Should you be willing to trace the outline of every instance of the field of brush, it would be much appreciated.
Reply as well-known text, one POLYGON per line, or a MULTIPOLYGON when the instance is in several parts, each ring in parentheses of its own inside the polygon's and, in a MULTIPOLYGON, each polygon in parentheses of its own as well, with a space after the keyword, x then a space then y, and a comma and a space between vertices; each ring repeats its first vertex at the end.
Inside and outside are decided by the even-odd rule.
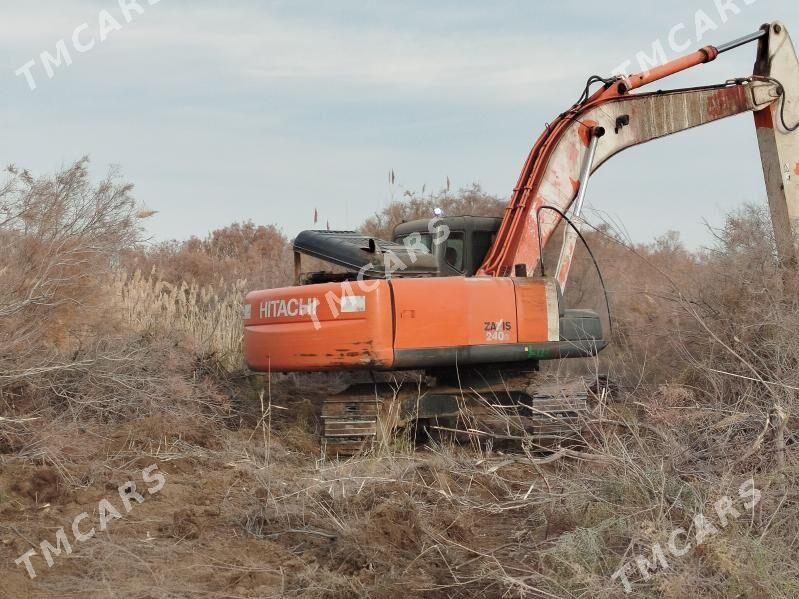
MULTIPOLYGON (((142 243, 142 224, 151 214, 138 210, 129 185, 112 176, 94 185, 84 160, 57 174, 39 178, 12 169, 0 190, 0 597, 570 597, 796 597, 799 593, 799 452, 796 445, 799 378, 799 277, 776 260, 768 213, 755 206, 730 214, 708 249, 688 252, 672 234, 645 245, 631 245, 606 226, 586 234, 601 266, 610 300, 612 344, 598 359, 545 366, 545 377, 601 376, 613 381, 609 392, 593 398, 579 451, 542 454, 524 443, 509 450, 431 442, 415 447, 402 433, 347 461, 322 460, 317 439, 320 401, 348 384, 347 376, 252 375, 242 367, 240 307, 245 290, 287 284, 291 274, 290 243, 277 227, 235 223, 203 238, 155 245, 142 243)), ((476 188, 408 198, 363 221, 362 230, 384 238, 400 220, 429 215, 439 205, 448 213, 499 214, 504 202, 476 188)), ((585 255, 576 262, 566 299, 569 306, 604 310, 601 286, 585 255)))

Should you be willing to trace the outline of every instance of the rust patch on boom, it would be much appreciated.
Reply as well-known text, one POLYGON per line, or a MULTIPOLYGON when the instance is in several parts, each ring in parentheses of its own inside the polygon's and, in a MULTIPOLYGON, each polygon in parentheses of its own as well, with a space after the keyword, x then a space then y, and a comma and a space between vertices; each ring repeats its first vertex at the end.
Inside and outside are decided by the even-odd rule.
POLYGON ((578 133, 581 143, 587 148, 590 143, 590 139, 591 131, 594 127, 598 125, 598 122, 594 120, 586 120, 580 123, 580 127, 578 129, 578 133))
POLYGON ((765 108, 754 112, 754 117, 756 128, 774 129, 772 113, 770 107, 765 108))
POLYGON ((712 119, 716 119, 739 112, 747 105, 746 91, 743 86, 735 86, 721 89, 709 96, 707 100, 707 114, 712 119))

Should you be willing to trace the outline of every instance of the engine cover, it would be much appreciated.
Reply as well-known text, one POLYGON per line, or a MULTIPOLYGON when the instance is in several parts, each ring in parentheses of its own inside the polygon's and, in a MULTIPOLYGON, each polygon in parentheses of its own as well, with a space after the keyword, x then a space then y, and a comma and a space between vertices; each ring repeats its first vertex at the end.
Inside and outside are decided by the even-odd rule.
POLYGON ((551 279, 495 277, 424 277, 321 284, 252 292, 246 296, 244 331, 245 360, 251 369, 261 371, 306 371, 422 369, 435 367, 548 359, 594 355, 604 347, 601 324, 595 314, 582 310, 574 317, 560 311, 555 283, 551 279))

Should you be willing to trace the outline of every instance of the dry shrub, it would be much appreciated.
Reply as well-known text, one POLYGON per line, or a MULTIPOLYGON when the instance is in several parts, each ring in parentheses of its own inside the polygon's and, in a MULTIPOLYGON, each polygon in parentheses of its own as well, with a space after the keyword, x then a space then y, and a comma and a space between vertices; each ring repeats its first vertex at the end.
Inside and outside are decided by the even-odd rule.
POLYGON ((690 255, 673 239, 630 250, 616 243, 601 245, 599 252, 617 254, 606 271, 616 325, 615 342, 602 357, 608 368, 648 405, 651 417, 660 424, 686 424, 690 421, 719 454, 745 451, 754 444, 759 446, 758 434, 776 409, 790 417, 797 412, 796 390, 799 386, 799 348, 794 335, 799 326, 798 276, 795 270, 784 268, 778 260, 770 218, 765 209, 748 206, 729 215, 723 227, 717 231, 714 247, 690 255), (719 447, 719 438, 733 443, 734 447, 719 447))
POLYGON ((186 284, 203 288, 217 286, 235 285, 242 280, 247 280, 251 288, 273 288, 288 285, 294 276, 290 242, 275 225, 256 225, 249 221, 230 225, 213 231, 204 238, 193 237, 187 240, 163 242, 149 248, 142 248, 127 254, 125 263, 128 270, 152 273, 159 279, 174 285, 186 284))
MULTIPOLYGON (((97 447, 93 435, 80 444, 74 441, 96 425, 132 421, 153 416, 171 421, 171 428, 226 415, 229 411, 227 395, 220 387, 220 374, 239 363, 241 285, 222 286, 218 295, 214 289, 185 285, 173 286, 136 275, 128 276, 120 270, 124 255, 136 248, 140 235, 139 216, 130 185, 120 182, 115 172, 93 185, 85 159, 51 177, 35 178, 25 171, 9 170, 9 178, 0 194, 0 374, 0 449, 23 459, 53 466, 65 480, 72 482, 64 464, 84 459, 97 447)), ((200 438, 198 443, 213 443, 200 438)))
POLYGON ((5 381, 35 374, 40 368, 51 368, 62 356, 79 349, 85 341, 113 330, 117 323, 106 299, 112 270, 122 252, 133 247, 140 235, 135 203, 130 194, 132 187, 119 181, 114 172, 96 185, 91 184, 87 160, 83 159, 55 176, 36 179, 26 171, 9 168, 7 182, 0 190, 0 348, 0 364, 6 372, 5 381))
MULTIPOLYGON (((662 384, 682 384, 701 387, 703 392, 724 395, 727 402, 743 392, 744 380, 736 377, 754 378, 755 386, 747 392, 762 395, 753 389, 764 384, 759 379, 795 386, 795 345, 788 339, 797 322, 796 275, 781 267, 777 258, 770 218, 765 208, 748 206, 729 215, 723 228, 712 231, 716 239, 712 247, 695 252, 688 251, 673 232, 647 244, 631 245, 605 225, 585 235, 602 270, 609 295, 614 328, 612 343, 602 355, 605 365, 627 385, 642 384, 653 390, 662 384), (729 385, 735 386, 735 393, 728 393, 729 385)), ((565 296, 567 307, 586 307, 605 312, 604 299, 592 264, 584 251, 578 251, 565 296)))
MULTIPOLYGON (((602 370, 611 372, 618 383, 629 385, 645 384, 654 386, 671 382, 685 366, 684 358, 677 349, 681 342, 676 336, 690 319, 685 311, 681 309, 680 292, 690 297, 702 270, 700 257, 686 249, 675 233, 669 233, 648 244, 631 244, 607 225, 586 232, 585 237, 601 271, 607 293, 608 304, 596 268, 582 244, 578 245, 564 296, 564 307, 593 309, 603 318, 607 335, 612 330, 609 347, 601 354, 602 370), (608 307, 612 323, 607 320, 608 307)), ((546 271, 553 273, 560 246, 549 249, 545 256, 546 271)))

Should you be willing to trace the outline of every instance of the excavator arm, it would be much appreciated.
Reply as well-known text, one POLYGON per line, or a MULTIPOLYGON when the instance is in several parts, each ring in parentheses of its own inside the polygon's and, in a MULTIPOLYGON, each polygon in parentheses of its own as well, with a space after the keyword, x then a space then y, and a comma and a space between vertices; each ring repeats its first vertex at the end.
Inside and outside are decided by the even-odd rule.
MULTIPOLYGON (((754 34, 717 48, 711 46, 645 73, 605 81, 602 89, 578 103, 551 123, 532 148, 507 208, 495 241, 478 274, 492 276, 531 274, 539 267, 542 254, 564 214, 570 209, 579 216, 589 177, 608 159, 627 148, 737 114, 754 112, 766 183, 778 246, 783 261, 796 262, 794 223, 799 217, 799 138, 794 126, 799 118, 799 63, 784 24, 772 23, 754 34), (648 93, 630 93, 635 89, 714 59, 721 53, 759 39, 758 58, 753 76, 705 87, 648 93)), ((562 290, 567 280, 576 234, 566 231, 556 277, 562 290)))

